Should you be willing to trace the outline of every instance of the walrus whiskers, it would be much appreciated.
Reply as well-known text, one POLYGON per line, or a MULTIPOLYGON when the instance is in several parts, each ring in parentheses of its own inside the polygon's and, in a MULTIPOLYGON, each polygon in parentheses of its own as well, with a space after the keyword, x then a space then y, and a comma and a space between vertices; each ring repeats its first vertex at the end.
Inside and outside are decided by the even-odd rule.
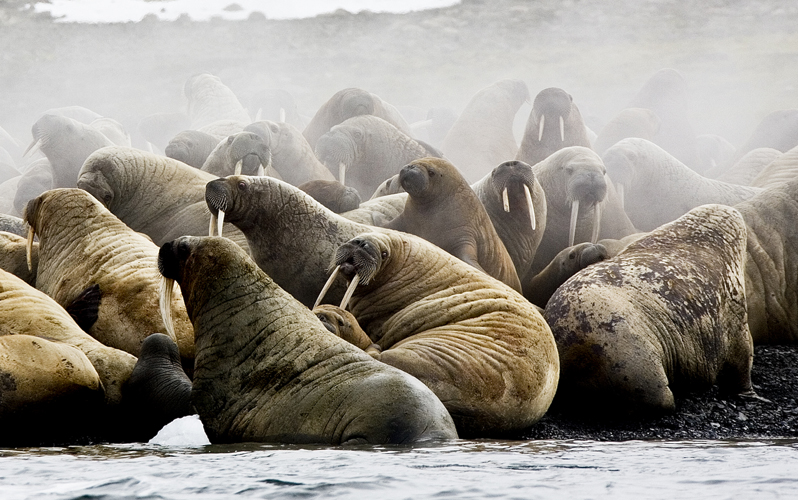
POLYGON ((234 175, 241 175, 243 162, 243 158, 242 160, 238 160, 238 161, 235 166, 234 175))
POLYGON ((32 249, 34 238, 34 230, 32 226, 29 226, 28 228, 26 248, 26 259, 27 263, 28 271, 32 271, 32 249))
POLYGON ((545 120, 545 115, 541 115, 541 117, 539 123, 539 132, 538 141, 541 142, 544 128, 545 120))
POLYGON ((510 211, 509 199, 508 192, 508 187, 507 189, 506 185, 502 191, 502 198, 504 211, 509 213, 510 211))
POLYGON ((596 243, 598 240, 600 228, 601 218, 601 203, 597 202, 594 208, 594 213, 593 228, 591 238, 591 243, 596 243))
POLYGON ((578 199, 574 199, 572 203, 572 207, 570 220, 569 231, 569 242, 568 246, 573 246, 574 244, 575 235, 577 218, 578 218, 579 205, 580 203, 578 199))
POLYGON ((523 185, 526 200, 528 207, 529 214, 531 225, 532 230, 536 230, 536 221, 533 201, 528 184, 523 185))
POLYGON ((175 343, 177 338, 174 329, 172 317, 172 310, 171 305, 175 280, 162 276, 160 287, 159 302, 159 306, 162 320, 166 329, 166 333, 175 343))
POLYGON ((345 310, 359 282, 360 276, 356 273, 348 287, 343 298, 341 303, 339 307, 345 310))
POLYGON ((326 282, 314 304, 312 309, 315 309, 320 303, 323 299, 336 277, 340 268, 340 264, 334 268, 332 273, 326 282))

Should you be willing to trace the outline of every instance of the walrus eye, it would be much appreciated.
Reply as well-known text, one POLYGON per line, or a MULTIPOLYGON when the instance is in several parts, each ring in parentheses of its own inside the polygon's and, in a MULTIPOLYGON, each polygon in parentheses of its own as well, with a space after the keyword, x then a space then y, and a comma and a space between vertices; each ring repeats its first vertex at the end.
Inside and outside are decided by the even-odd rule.
POLYGON ((234 136, 228 136, 227 140, 227 144, 230 145, 234 140, 234 136))
POLYGON ((246 191, 248 187, 247 183, 244 181, 239 181, 238 184, 238 189, 242 191, 246 191))
POLYGON ((381 254, 381 258, 384 259, 388 257, 388 252, 386 251, 382 251, 381 254))
POLYGON ((569 259, 571 260, 575 259, 575 255, 576 256, 574 253, 570 253, 572 254, 569 254, 569 259))

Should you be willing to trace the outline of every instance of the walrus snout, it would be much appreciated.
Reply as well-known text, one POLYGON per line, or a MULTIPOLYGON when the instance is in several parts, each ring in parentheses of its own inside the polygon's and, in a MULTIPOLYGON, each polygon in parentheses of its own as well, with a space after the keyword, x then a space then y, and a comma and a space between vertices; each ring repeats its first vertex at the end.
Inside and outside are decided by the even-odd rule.
POLYGON ((218 215, 218 211, 227 212, 229 203, 229 198, 228 194, 227 181, 225 178, 221 178, 208 182, 206 185, 206 191, 205 195, 206 203, 212 215, 218 215))
POLYGON ((607 194, 607 183, 604 175, 596 171, 589 171, 587 172, 580 170, 577 175, 572 176, 568 184, 568 198, 570 201, 579 200, 583 205, 591 206, 604 200, 607 194))
POLYGON ((420 165, 412 163, 400 169, 399 178, 399 182, 403 189, 411 196, 417 196, 425 191, 429 184, 429 175, 427 169, 420 165))
POLYGON ((192 249, 191 241, 193 237, 185 236, 163 244, 159 250, 157 263, 159 271, 163 277, 177 281, 179 281, 181 273, 181 263, 185 261, 191 253, 192 249))

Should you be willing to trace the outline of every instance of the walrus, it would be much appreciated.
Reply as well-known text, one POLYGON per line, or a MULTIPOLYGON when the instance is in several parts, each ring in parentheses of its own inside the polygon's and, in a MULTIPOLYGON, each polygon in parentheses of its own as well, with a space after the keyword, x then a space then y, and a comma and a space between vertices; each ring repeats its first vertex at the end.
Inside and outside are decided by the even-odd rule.
POLYGON ((329 332, 314 314, 284 291, 248 257, 242 249, 224 237, 183 237, 160 247, 158 267, 165 279, 178 281, 195 331, 197 351, 191 397, 211 443, 255 441, 268 442, 343 444, 411 443, 433 439, 455 439, 457 435, 451 418, 437 397, 419 381, 397 369, 375 361, 359 349, 329 332))
POLYGON ((600 239, 609 238, 617 239, 638 232, 623 209, 621 201, 606 176, 606 168, 601 158, 593 151, 588 148, 577 146, 570 146, 557 151, 533 167, 534 174, 544 189, 547 208, 547 225, 529 272, 531 278, 547 266, 561 250, 581 242, 596 242, 600 239))
MULTIPOLYGON (((357 208, 341 213, 342 216, 357 223, 381 227, 397 217, 404 209, 408 195, 402 188, 402 191, 394 194, 380 196, 361 203, 357 208)), ((396 183, 399 184, 397 173, 396 183)))
MULTIPOLYGON (((157 246, 182 235, 208 235, 211 216, 204 199, 205 185, 217 177, 172 159, 135 149, 118 147, 100 149, 89 157, 82 168, 77 183, 78 187, 90 193, 115 215, 132 229, 149 236, 157 246)), ((248 248, 246 239, 238 229, 229 224, 224 229, 225 235, 243 247, 248 248)))
POLYGON ((176 296, 171 304, 175 330, 167 330, 158 312, 160 278, 155 267, 158 247, 123 223, 86 191, 62 188, 48 191, 31 201, 26 208, 24 218, 31 228, 28 242, 37 234, 39 238, 39 260, 35 286, 65 307, 93 286, 99 286, 100 299, 93 310, 87 310, 85 314, 96 314, 97 318, 88 332, 103 344, 138 355, 143 341, 150 333, 166 331, 178 345, 182 356, 188 360, 194 357, 193 332, 182 302, 176 296))
MULTIPOLYGON (((56 343, 76 348, 86 357, 94 368, 101 384, 102 399, 109 405, 119 405, 122 401, 121 387, 129 377, 137 360, 133 355, 105 345, 96 340, 82 330, 64 308, 43 292, 34 288, 17 277, 0 269, 0 339, 18 335, 32 336, 56 343)), ((3 404, 13 396, 5 391, 6 385, 0 391, 3 395, 3 404)), ((68 378, 69 367, 67 362, 65 369, 61 374, 68 378)), ((72 361, 76 374, 79 370, 80 363, 72 361)), ((58 358, 67 361, 75 356, 66 356, 58 358)), ((15 358, 19 363, 22 358, 15 358)))
POLYGON ((54 188, 54 176, 52 166, 47 158, 40 158, 29 165, 28 170, 20 176, 16 185, 16 189, 13 193, 13 208, 17 214, 21 214, 29 201, 45 191, 54 188))
POLYGON ((221 177, 234 174, 255 175, 268 175, 279 178, 279 174, 274 170, 271 164, 271 152, 267 143, 257 134, 250 132, 240 132, 229 136, 217 144, 201 167, 203 171, 208 172, 217 177, 221 177))
POLYGON ((564 283, 549 300, 544 315, 557 342, 562 370, 558 398, 582 411, 628 414, 660 413, 674 410, 674 393, 703 391, 717 382, 722 392, 754 396, 750 375, 753 357, 753 346, 747 321, 745 276, 746 225, 738 210, 724 205, 702 205, 631 244, 614 258, 593 264, 564 283))
POLYGON ((30 267, 27 262, 28 246, 26 238, 13 233, 0 231, 0 268, 16 276, 32 286, 35 286, 36 276, 38 265, 38 242, 32 242, 30 248, 30 267))
POLYGON ((750 183, 752 187, 765 189, 778 186, 783 182, 788 182, 795 178, 798 173, 798 145, 777 157, 767 165, 762 170, 750 183))
POLYGON ((736 161, 751 150, 762 147, 770 147, 785 152, 798 146, 798 109, 785 109, 771 112, 763 118, 751 135, 742 146, 738 149, 734 160, 736 161))
POLYGON ((514 118, 522 104, 529 102, 530 96, 528 88, 524 81, 515 79, 506 79, 494 83, 478 91, 471 99, 444 137, 441 148, 448 159, 459 168, 464 177, 471 183, 480 179, 499 163, 514 158, 518 150, 518 146, 512 130, 514 118))
POLYGON ((618 142, 604 153, 603 160, 609 177, 616 186, 616 191, 622 195, 623 206, 631 221, 640 231, 649 231, 663 224, 674 220, 697 206, 714 203, 732 205, 756 195, 760 189, 717 181, 700 175, 656 144, 641 138, 627 138, 618 142))
POLYGON ((660 128, 660 119, 653 110, 642 108, 626 108, 617 115, 601 128, 591 148, 601 155, 610 147, 622 139, 629 137, 637 137, 649 140, 652 140, 660 128))
POLYGON ((211 153, 221 141, 215 136, 196 130, 185 130, 178 133, 169 141, 164 150, 165 156, 182 162, 200 170, 211 153))
POLYGON ((337 180, 343 184, 354 187, 365 196, 370 196, 377 188, 383 180, 398 173, 403 166, 416 159, 431 156, 426 148, 385 120, 372 115, 363 115, 350 118, 332 128, 317 140, 315 148, 315 156, 333 173, 338 175, 337 180))
POLYGON ((719 168, 707 173, 707 177, 729 183, 750 186, 760 173, 771 163, 784 154, 782 152, 772 148, 756 148, 743 155, 739 160, 732 165, 724 168, 719 168))
POLYGON ((516 160, 510 160, 500 164, 482 179, 471 185, 489 215, 495 229, 512 259, 518 276, 521 280, 528 273, 546 228, 547 210, 545 194, 530 165, 516 160))
POLYGON ((501 281, 520 293, 521 289, 520 281, 514 265, 485 208, 458 169, 445 159, 427 157, 411 162, 400 171, 400 182, 408 195, 403 212, 383 227, 417 235, 429 241, 470 265, 501 281))
POLYGON ((492 437, 517 434, 535 423, 547 411, 556 391, 559 371, 557 351, 549 328, 538 311, 526 299, 506 285, 466 264, 427 241, 409 234, 369 232, 359 235, 338 248, 334 257, 332 279, 340 273, 350 281, 350 287, 339 309, 345 311, 348 305, 355 320, 376 346, 369 351, 375 359, 405 371, 425 383, 442 401, 451 415, 461 437, 492 437))
POLYGON ((232 120, 247 124, 252 121, 246 111, 230 88, 225 85, 218 77, 207 73, 192 75, 184 84, 184 94, 187 100, 188 115, 191 121, 190 129, 199 129, 212 123, 222 120, 232 120))
POLYGON ((518 151, 514 158, 534 166, 555 152, 563 148, 571 146, 578 146, 590 148, 591 144, 587 136, 585 125, 579 110, 570 94, 559 88, 552 87, 540 91, 535 98, 518 151))
POLYGON ((573 275, 590 265, 608 259, 607 249, 600 243, 583 242, 566 248, 559 252, 543 270, 533 276, 528 276, 522 282, 523 294, 525 298, 538 307, 545 309, 547 302, 558 288, 573 275))
POLYGON ((344 185, 337 181, 323 180, 314 180, 299 185, 298 188, 311 196, 317 201, 327 208, 336 213, 341 213, 357 209, 361 203, 361 199, 359 194, 355 188, 344 185))

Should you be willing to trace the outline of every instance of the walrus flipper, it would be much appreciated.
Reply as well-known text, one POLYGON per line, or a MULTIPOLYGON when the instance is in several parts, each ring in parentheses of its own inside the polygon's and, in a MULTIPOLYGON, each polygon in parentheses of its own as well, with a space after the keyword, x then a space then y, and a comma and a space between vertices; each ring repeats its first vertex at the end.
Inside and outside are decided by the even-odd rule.
POLYGON ((70 315, 82 329, 87 333, 97 320, 102 293, 98 283, 88 287, 65 308, 70 315))

